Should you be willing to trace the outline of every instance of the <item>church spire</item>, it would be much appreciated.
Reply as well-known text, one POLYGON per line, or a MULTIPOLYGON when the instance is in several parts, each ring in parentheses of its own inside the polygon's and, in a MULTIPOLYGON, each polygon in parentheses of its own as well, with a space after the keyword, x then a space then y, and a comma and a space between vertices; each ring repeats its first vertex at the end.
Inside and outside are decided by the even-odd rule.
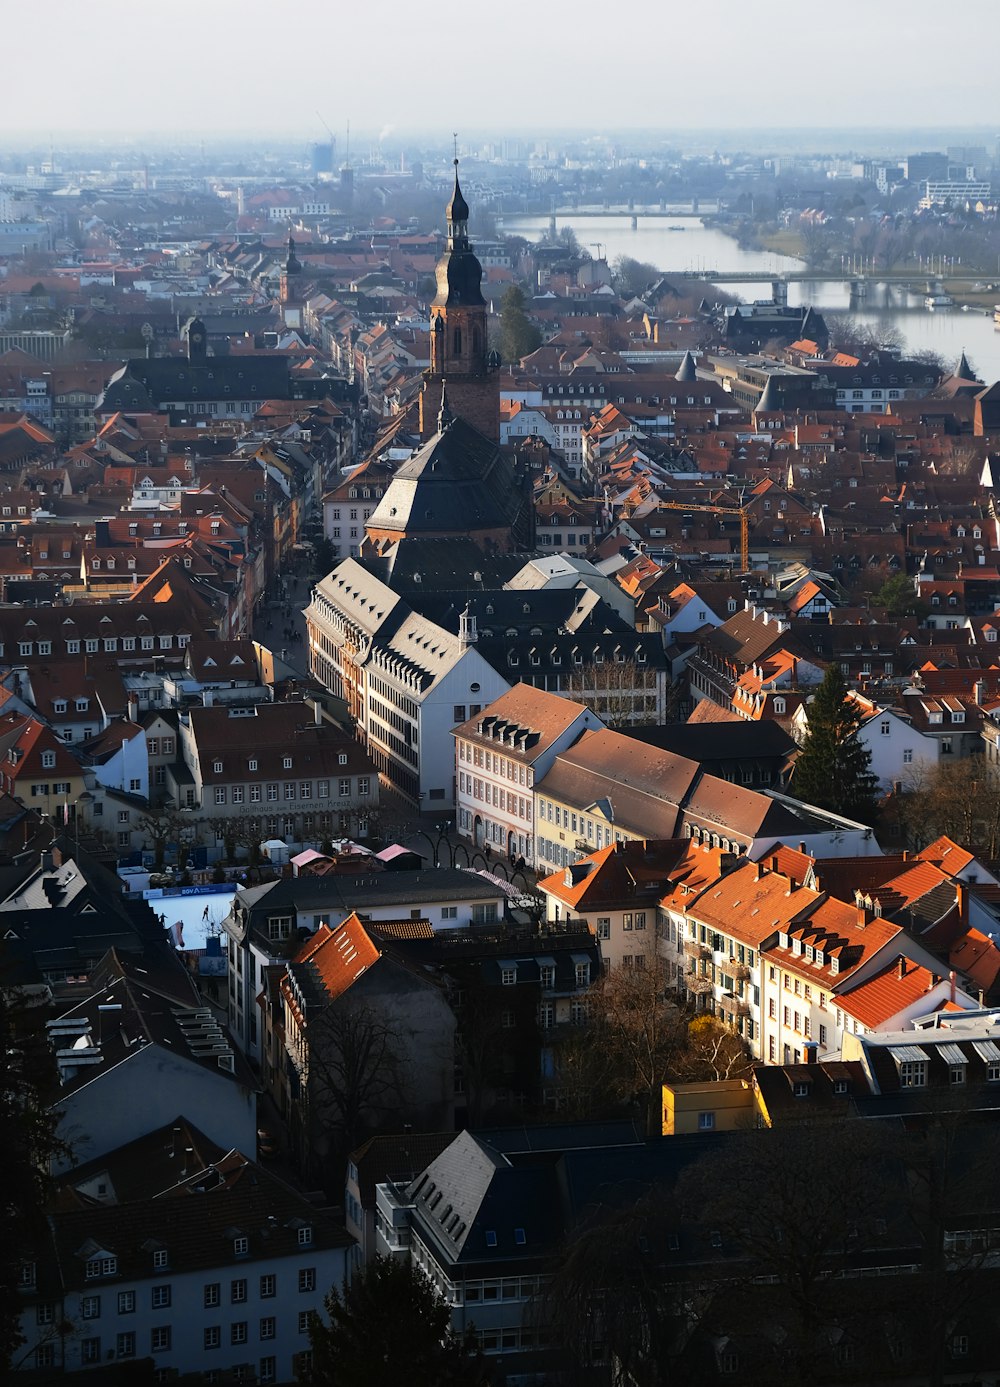
POLYGON ((469 250, 468 230, 469 208, 461 190, 458 172, 459 161, 457 155, 453 160, 455 171, 452 197, 446 209, 446 215, 448 230, 449 250, 469 250))

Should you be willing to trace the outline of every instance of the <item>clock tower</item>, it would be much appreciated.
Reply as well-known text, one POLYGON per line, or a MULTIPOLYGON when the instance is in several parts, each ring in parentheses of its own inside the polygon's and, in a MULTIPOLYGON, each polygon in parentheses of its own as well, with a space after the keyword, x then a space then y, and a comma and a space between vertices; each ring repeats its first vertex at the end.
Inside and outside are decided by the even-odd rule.
POLYGON ((422 440, 435 434, 443 386, 446 385, 449 410, 454 416, 464 419, 493 443, 499 442, 499 393, 496 372, 500 359, 487 351, 487 306, 481 291, 482 269, 468 238, 469 209, 460 187, 456 157, 454 190, 446 211, 448 234, 447 250, 436 267, 436 293, 431 305, 430 338, 430 367, 425 373, 420 398, 420 428, 422 440))

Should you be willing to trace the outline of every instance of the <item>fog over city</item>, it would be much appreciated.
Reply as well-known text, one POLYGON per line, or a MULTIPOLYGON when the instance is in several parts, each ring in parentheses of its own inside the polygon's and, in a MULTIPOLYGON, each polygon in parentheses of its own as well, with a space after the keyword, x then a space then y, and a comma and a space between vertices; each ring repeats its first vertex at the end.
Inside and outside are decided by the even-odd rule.
POLYGON ((4 77, 4 131, 76 130, 189 132, 205 137, 234 132, 290 133, 314 121, 316 106, 338 127, 352 113, 359 127, 377 122, 412 129, 688 129, 842 127, 978 126, 996 119, 995 67, 1000 11, 990 0, 966 0, 957 29, 935 0, 850 0, 826 10, 780 0, 761 6, 721 0, 710 7, 631 0, 614 6, 583 0, 569 8, 549 0, 520 0, 485 8, 444 0, 428 8, 391 0, 372 6, 304 0, 286 7, 255 0, 237 6, 217 0, 181 0, 137 6, 127 0, 50 0, 43 8, 48 34, 40 85, 38 62, 7 62, 4 77))

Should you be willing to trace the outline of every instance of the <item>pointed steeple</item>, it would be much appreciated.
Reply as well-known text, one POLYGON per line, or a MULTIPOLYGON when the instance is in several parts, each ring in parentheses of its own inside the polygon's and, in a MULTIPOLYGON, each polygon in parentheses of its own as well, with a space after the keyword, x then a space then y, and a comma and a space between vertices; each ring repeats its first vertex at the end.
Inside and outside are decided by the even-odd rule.
POLYGON ((780 410, 781 406, 778 396, 778 390, 774 383, 773 378, 769 376, 759 399, 754 409, 754 413, 770 413, 780 410))
POLYGON ((443 379, 442 383, 441 402, 438 417, 438 432, 441 433, 451 424, 453 417, 447 402, 447 383, 443 379))
POLYGON ((692 382, 697 379, 695 359, 690 351, 686 351, 682 359, 675 376, 676 381, 684 383, 692 382))
POLYGON ((295 274, 301 272, 302 267, 296 255, 295 244, 293 237, 289 233, 285 271, 286 274, 295 274))
POLYGON ((456 156, 453 161, 455 170, 454 186, 451 200, 446 209, 446 216, 448 227, 449 246, 453 249, 468 249, 468 233, 469 207, 461 191, 458 172, 459 161, 456 156))
POLYGON ((975 374, 971 366, 963 349, 954 373, 955 377, 959 379, 972 381, 980 379, 975 374))

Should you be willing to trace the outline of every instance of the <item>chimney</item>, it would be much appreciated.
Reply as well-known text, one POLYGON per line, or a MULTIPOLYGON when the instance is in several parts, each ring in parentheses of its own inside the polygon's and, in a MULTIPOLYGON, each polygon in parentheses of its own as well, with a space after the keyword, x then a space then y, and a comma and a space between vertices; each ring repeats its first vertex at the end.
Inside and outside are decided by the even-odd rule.
POLYGON ((956 903, 959 913, 960 919, 964 925, 968 923, 968 888, 965 882, 960 881, 956 881, 955 885, 956 893, 956 903))
POLYGON ((979 679, 974 683, 973 690, 974 700, 977 706, 982 706, 985 694, 985 684, 983 680, 979 679))
POLYGON ((949 972, 949 992, 951 1004, 954 1004, 956 1000, 956 973, 954 969, 949 972))
POLYGON ((313 703, 314 719, 314 725, 319 728, 323 723, 323 713, 322 706, 317 698, 313 703))
POLYGON ((863 930, 866 926, 867 921, 865 905, 861 899, 856 902, 856 925, 859 930, 863 930))
POLYGON ((897 976, 900 981, 904 980, 906 976, 906 960, 904 956, 900 955, 898 959, 897 970, 897 976))

